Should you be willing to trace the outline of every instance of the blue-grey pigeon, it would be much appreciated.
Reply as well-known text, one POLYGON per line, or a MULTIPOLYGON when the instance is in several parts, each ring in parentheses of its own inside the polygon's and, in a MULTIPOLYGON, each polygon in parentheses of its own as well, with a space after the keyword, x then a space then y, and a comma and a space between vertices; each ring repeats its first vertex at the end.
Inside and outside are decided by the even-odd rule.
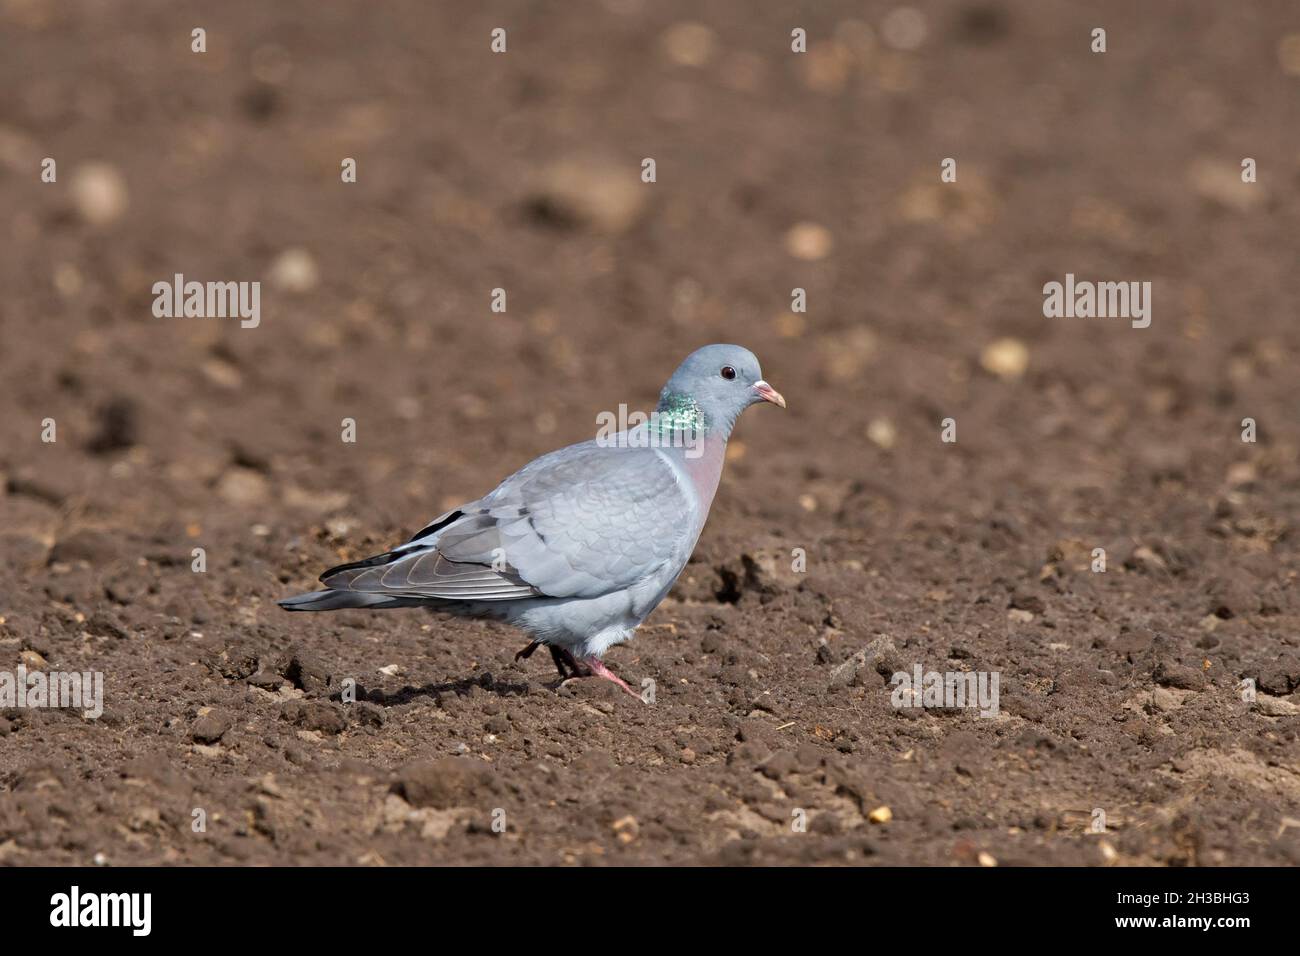
POLYGON ((688 356, 664 386, 654 414, 635 426, 543 455, 504 480, 489 494, 438 516, 408 542, 382 554, 325 571, 320 578, 326 589, 280 600, 280 607, 295 611, 422 606, 457 615, 501 620, 523 629, 533 641, 515 656, 526 659, 540 644, 548 647, 561 677, 597 675, 638 696, 600 660, 608 648, 626 640, 670 591, 696 545, 720 480, 728 438, 741 411, 762 401, 785 407, 785 399, 763 379, 756 356, 740 346, 719 344, 702 348, 688 356))

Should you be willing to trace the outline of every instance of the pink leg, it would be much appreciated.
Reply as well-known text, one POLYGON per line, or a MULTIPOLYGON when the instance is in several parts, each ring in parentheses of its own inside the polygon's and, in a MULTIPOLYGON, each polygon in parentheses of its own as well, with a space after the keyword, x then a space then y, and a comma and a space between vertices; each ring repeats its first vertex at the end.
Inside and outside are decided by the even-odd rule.
POLYGON ((593 675, 612 681, 633 697, 642 700, 641 695, 634 690, 624 681, 616 675, 596 656, 582 658, 582 662, 588 667, 593 675))

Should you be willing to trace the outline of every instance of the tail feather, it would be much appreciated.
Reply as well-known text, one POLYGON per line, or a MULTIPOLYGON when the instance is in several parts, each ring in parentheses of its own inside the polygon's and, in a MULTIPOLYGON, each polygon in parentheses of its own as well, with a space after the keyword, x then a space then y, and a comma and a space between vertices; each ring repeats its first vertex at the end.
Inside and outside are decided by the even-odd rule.
POLYGON ((423 540, 464 516, 464 512, 456 509, 441 516, 414 536, 410 541, 389 551, 360 560, 329 568, 318 577, 321 583, 336 575, 353 570, 362 570, 389 564, 429 546, 429 542, 423 540))
POLYGON ((325 583, 333 576, 350 571, 367 569, 373 567, 385 565, 400 559, 410 553, 409 546, 403 546, 394 550, 358 561, 336 566, 328 569, 319 576, 318 580, 325 583))
POLYGON ((327 611, 350 608, 386 608, 410 606, 419 602, 405 600, 381 594, 344 591, 331 589, 326 589, 302 594, 283 599, 277 602, 280 607, 290 611, 327 611))
POLYGON ((462 510, 452 510, 440 516, 418 533, 412 540, 389 551, 327 569, 318 578, 326 587, 318 591, 292 596, 278 601, 279 606, 290 611, 327 611, 350 608, 370 608, 374 609, 425 606, 432 606, 439 603, 437 598, 426 596, 400 596, 391 592, 384 593, 380 590, 351 590, 352 583, 359 577, 374 578, 369 572, 417 554, 436 551, 433 539, 442 530, 465 516, 462 510))

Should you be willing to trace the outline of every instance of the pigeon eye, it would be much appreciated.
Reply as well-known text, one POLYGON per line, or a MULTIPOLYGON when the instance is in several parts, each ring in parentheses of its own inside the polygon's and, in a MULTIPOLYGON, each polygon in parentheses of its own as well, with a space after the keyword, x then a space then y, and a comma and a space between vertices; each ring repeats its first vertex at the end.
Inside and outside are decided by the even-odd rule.
POLYGON ((736 376, 736 370, 730 366, 723 366, 720 371, 722 377, 727 380, 733 380, 736 376))

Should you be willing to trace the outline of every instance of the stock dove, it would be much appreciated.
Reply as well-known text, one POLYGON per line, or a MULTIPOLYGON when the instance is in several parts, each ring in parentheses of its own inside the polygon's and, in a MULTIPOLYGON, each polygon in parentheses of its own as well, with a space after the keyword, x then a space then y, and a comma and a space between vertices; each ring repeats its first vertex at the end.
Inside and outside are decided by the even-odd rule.
POLYGON ((504 480, 489 494, 438 516, 408 542, 380 555, 326 570, 320 577, 326 589, 282 599, 279 606, 292 611, 421 606, 460 616, 497 619, 518 627, 533 640, 515 658, 526 658, 541 644, 549 649, 561 678, 595 675, 612 681, 634 696, 640 696, 602 662, 608 648, 626 640, 667 594, 688 561, 704 525, 721 476, 727 441, 739 414, 752 404, 769 402, 785 408, 785 399, 763 379, 756 356, 737 345, 710 345, 689 355, 664 386, 655 413, 642 423, 543 455, 504 480))

